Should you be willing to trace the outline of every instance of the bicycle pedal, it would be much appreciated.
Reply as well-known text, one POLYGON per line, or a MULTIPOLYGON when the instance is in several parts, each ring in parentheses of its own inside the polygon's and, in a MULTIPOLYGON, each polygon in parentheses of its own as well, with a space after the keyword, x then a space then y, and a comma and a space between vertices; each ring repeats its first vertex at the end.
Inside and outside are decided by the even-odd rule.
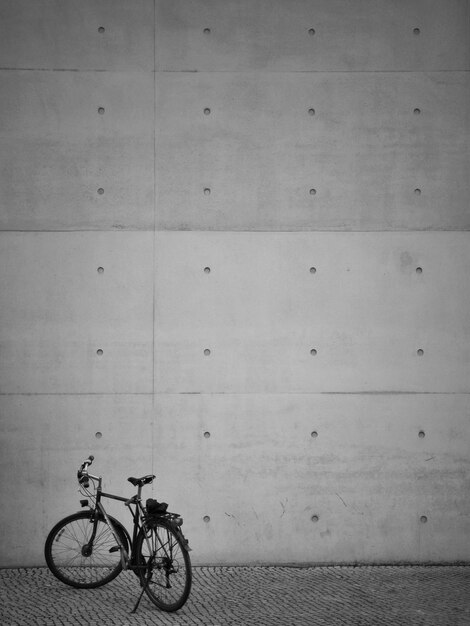
POLYGON ((120 548, 119 546, 114 546, 109 549, 109 551, 110 553, 117 552, 121 549, 120 548))

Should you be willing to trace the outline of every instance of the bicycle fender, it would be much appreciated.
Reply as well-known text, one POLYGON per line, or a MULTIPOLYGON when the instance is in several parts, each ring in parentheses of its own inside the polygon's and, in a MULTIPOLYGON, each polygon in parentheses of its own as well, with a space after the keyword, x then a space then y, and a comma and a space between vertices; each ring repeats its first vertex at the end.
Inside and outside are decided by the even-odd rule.
MULTIPOLYGON (((128 542, 128 546, 129 550, 132 545, 132 543, 130 535, 128 531, 122 523, 118 520, 112 516, 108 514, 108 517, 116 529, 122 531, 122 532, 125 536, 128 542)), ((99 514, 98 513, 99 517, 100 520, 104 520, 104 516, 100 513, 99 514)))
POLYGON ((148 520, 149 525, 151 526, 152 522, 160 524, 161 526, 165 526, 169 529, 173 531, 177 537, 181 540, 182 548, 187 552, 193 551, 192 550, 189 545, 189 541, 185 537, 181 529, 181 526, 172 520, 171 519, 167 519, 163 516, 160 517, 156 517, 152 520, 148 520))
POLYGON ((181 539, 182 545, 186 552, 189 552, 193 550, 189 547, 189 542, 184 535, 181 529, 180 525, 179 525, 174 522, 170 522, 169 524, 177 536, 181 539))
POLYGON ((129 550, 132 545, 132 543, 130 535, 128 531, 122 523, 118 520, 112 516, 111 517, 108 513, 108 516, 113 525, 117 528, 123 532, 127 539, 129 548, 129 550))

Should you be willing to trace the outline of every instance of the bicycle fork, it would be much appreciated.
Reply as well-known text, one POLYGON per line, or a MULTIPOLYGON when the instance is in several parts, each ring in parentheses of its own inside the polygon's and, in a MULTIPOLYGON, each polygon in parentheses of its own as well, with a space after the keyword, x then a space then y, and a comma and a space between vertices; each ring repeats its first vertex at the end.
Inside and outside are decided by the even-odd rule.
POLYGON ((94 514, 93 529, 89 542, 82 549, 83 556, 88 556, 91 554, 96 533, 98 517, 97 510, 102 514, 114 537, 118 545, 110 549, 110 552, 120 550, 121 564, 124 571, 128 568, 129 556, 125 547, 115 529, 113 524, 105 510, 102 506, 100 502, 97 502, 94 514))

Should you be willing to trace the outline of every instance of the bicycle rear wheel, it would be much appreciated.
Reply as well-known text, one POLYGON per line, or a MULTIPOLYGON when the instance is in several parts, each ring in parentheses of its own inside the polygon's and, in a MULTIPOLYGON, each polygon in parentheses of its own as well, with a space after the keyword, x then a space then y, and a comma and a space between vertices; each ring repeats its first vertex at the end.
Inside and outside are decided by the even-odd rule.
MULTIPOLYGON (((45 545, 45 559, 50 570, 60 581, 77 588, 95 588, 103 585, 114 579, 122 571, 121 554, 118 543, 111 529, 103 518, 98 518, 95 536, 91 545, 90 542, 94 527, 91 511, 83 511, 66 517, 54 526, 47 537, 45 545)), ((113 527, 128 552, 128 543, 127 538, 119 526, 113 527)))
POLYGON ((141 581, 149 598, 156 606, 165 611, 170 612, 180 609, 186 601, 190 593, 192 578, 190 558, 179 532, 173 528, 171 524, 160 521, 156 521, 146 534, 143 530, 139 535, 136 542, 136 554, 140 556, 140 561, 147 565, 139 570, 141 581))

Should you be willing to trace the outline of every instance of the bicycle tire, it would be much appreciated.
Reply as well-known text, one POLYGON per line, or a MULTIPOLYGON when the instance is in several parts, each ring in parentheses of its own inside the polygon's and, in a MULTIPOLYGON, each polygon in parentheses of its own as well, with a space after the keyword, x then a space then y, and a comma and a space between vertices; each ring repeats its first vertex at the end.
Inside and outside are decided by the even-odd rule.
POLYGON ((159 608, 167 612, 177 611, 185 604, 190 592, 192 581, 192 572, 190 559, 185 543, 181 537, 181 533, 172 524, 161 521, 155 521, 147 532, 141 531, 136 539, 136 552, 141 563, 145 563, 145 567, 139 568, 141 583, 144 587, 148 597, 159 608), (151 567, 151 576, 147 585, 148 572, 151 567))
MULTIPOLYGON (((96 535, 90 555, 84 554, 84 547, 89 541, 93 530, 92 511, 82 511, 69 516, 61 520, 52 528, 45 542, 45 557, 47 565, 52 573, 64 583, 76 588, 94 588, 99 587, 113 580, 122 570, 121 552, 110 528, 102 516, 98 518, 96 535)), ((124 531, 120 527, 119 522, 112 520, 116 522, 113 526, 127 552, 129 551, 128 541, 124 531)))

